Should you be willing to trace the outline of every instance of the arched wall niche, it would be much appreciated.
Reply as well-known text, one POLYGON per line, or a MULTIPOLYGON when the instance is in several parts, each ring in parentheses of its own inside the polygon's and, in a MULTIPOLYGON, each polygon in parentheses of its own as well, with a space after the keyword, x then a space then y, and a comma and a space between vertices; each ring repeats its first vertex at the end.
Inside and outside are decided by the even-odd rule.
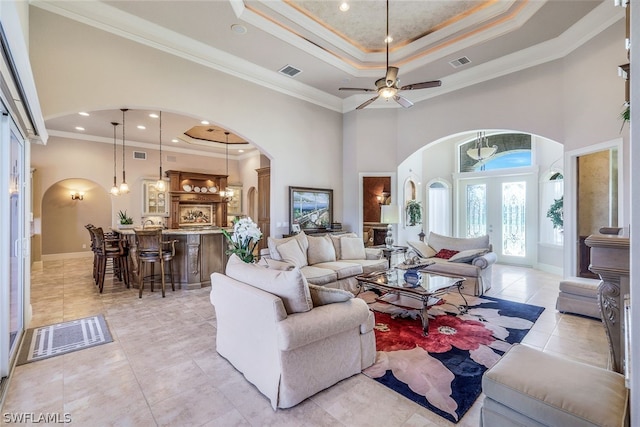
POLYGON ((84 225, 90 224, 108 231, 112 223, 111 214, 111 197, 102 185, 90 180, 81 178, 71 178, 56 182, 46 189, 42 198, 42 260, 55 259, 60 253, 68 258, 72 254, 79 256, 91 256, 90 237, 84 225), (71 200, 71 191, 84 192, 83 200, 71 200))

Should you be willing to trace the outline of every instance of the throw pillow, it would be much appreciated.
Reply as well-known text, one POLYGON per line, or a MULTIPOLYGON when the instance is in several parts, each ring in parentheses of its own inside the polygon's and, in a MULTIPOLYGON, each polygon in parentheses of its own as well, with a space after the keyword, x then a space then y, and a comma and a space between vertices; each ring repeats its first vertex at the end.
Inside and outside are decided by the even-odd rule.
POLYGON ((335 303, 344 302, 349 300, 353 298, 353 294, 347 291, 339 289, 329 288, 322 286, 308 284, 314 308, 315 307, 335 303))
POLYGON ((436 251, 430 246, 422 241, 407 241, 408 246, 409 246, 417 253, 419 257, 424 258, 430 258, 436 256, 436 251))
POLYGON ((481 256, 489 252, 489 249, 471 249, 467 250, 461 251, 449 258, 449 262, 468 263, 472 261, 477 257, 481 256))
POLYGON ((278 244, 276 248, 282 259, 282 260, 295 266, 301 268, 307 265, 306 253, 303 253, 297 241, 293 239, 279 245, 278 244))
POLYGON ((282 260, 282 259, 277 249, 277 246, 288 241, 293 240, 297 241, 302 251, 302 252, 306 254, 308 246, 307 235, 303 232, 301 232, 296 235, 289 237, 277 239, 270 236, 267 239, 267 245, 269 250, 269 254, 272 259, 278 260, 282 260))
POLYGON ((282 261, 275 260, 268 258, 263 257, 258 261, 258 265, 265 266, 263 267, 284 271, 289 271, 296 267, 289 263, 282 261))
POLYGON ((351 260, 362 260, 366 259, 366 253, 363 240, 358 237, 344 237, 340 239, 341 255, 340 259, 351 260))
POLYGON ((277 296, 281 298, 287 314, 310 311, 313 307, 308 284, 306 279, 298 268, 288 271, 284 271, 266 268, 257 264, 247 263, 243 262, 236 254, 230 256, 227 264, 225 274, 234 279, 277 296))
POLYGON ((336 261, 336 255, 335 250, 330 238, 326 235, 320 236, 310 236, 307 237, 308 241, 307 258, 309 266, 310 265, 326 262, 331 262, 336 261))
POLYGON ((441 249, 437 254, 436 252, 435 257, 438 258, 445 259, 449 259, 453 256, 458 253, 458 251, 447 249, 441 249))
POLYGON ((335 235, 330 235, 330 238, 334 246, 334 248, 336 255, 336 259, 343 259, 341 252, 340 242, 341 238, 348 237, 357 237, 357 234, 350 232, 352 233, 347 233, 335 235))

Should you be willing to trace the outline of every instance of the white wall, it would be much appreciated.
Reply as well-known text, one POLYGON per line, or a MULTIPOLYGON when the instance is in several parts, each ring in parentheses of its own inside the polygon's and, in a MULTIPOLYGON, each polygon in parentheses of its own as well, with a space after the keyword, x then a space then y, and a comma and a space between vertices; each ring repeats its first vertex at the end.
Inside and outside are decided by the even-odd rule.
POLYGON ((342 220, 342 120, 341 115, 190 62, 95 29, 36 8, 31 8, 30 32, 32 65, 45 119, 83 111, 125 107, 132 108, 142 107, 160 109, 207 119, 228 129, 260 147, 271 160, 271 235, 286 233, 286 228, 275 229, 274 224, 288 221, 288 185, 334 189, 336 220, 342 220))

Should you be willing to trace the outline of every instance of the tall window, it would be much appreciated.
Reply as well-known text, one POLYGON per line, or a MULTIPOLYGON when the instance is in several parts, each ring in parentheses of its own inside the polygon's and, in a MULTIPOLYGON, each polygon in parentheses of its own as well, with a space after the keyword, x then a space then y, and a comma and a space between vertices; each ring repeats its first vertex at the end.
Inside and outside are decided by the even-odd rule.
POLYGON ((552 219, 547 216, 549 209, 553 206, 557 206, 559 200, 563 199, 564 186, 563 185, 563 175, 559 172, 554 172, 546 180, 541 183, 540 223, 540 238, 542 243, 561 245, 563 244, 563 227, 554 226, 552 219))
POLYGON ((441 181, 435 181, 429 185, 427 198, 428 202, 428 230, 443 235, 451 235, 451 199, 450 188, 448 184, 441 181))
POLYGON ((526 253, 526 182, 506 182, 502 184, 502 218, 503 254, 509 256, 525 257, 526 253))
POLYGON ((486 184, 481 184, 467 185, 467 208, 466 238, 482 236, 487 234, 487 193, 486 184))

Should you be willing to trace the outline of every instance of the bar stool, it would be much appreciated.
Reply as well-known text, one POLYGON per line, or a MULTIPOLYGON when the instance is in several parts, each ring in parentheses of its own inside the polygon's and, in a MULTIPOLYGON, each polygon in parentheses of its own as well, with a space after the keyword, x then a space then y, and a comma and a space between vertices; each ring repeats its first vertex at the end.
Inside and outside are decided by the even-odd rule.
POLYGON ((172 291, 175 291, 172 260, 175 255, 175 244, 176 240, 166 241, 162 241, 162 230, 158 229, 154 230, 134 230, 136 237, 137 245, 137 259, 139 283, 139 297, 141 299, 145 280, 149 280, 152 293, 154 290, 154 284, 155 278, 154 269, 155 263, 159 263, 162 288, 162 297, 165 297, 165 263, 169 263, 169 272, 171 283, 172 291), (150 275, 145 276, 145 266, 147 263, 151 264, 151 270, 150 275))
POLYGON ((112 274, 119 280, 124 282, 127 288, 130 288, 128 265, 129 250, 125 240, 121 239, 116 240, 112 239, 106 240, 102 227, 94 227, 89 229, 93 237, 94 247, 94 255, 97 262, 96 270, 96 283, 99 287, 100 294, 102 293, 104 284, 104 279, 107 272, 106 269, 108 259, 112 261, 112 274))

